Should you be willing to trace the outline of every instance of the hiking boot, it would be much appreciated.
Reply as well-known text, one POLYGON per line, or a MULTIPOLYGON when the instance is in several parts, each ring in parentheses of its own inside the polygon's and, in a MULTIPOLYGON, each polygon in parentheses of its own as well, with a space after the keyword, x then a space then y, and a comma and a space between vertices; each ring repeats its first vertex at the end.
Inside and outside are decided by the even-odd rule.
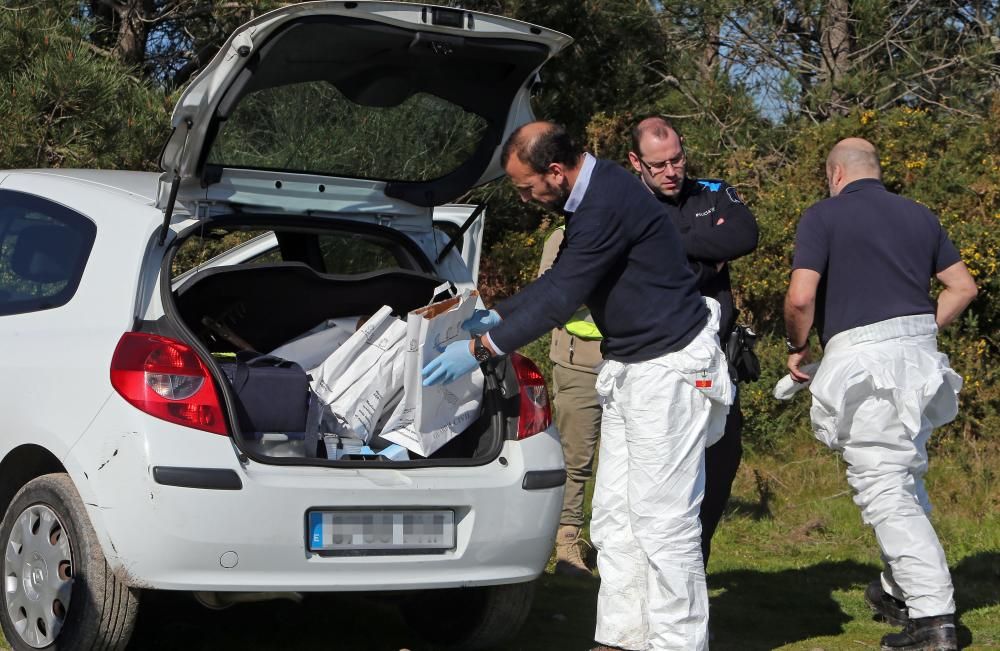
POLYGON ((885 635, 881 641, 881 651, 958 651, 957 635, 954 616, 949 614, 938 616, 910 619, 900 633, 893 633, 885 635))
POLYGON ((904 627, 909 619, 906 604, 885 592, 880 580, 876 579, 867 586, 864 595, 865 602, 876 614, 880 618, 890 624, 904 627))
POLYGON ((593 574, 586 562, 580 546, 589 544, 580 537, 580 527, 569 525, 560 525, 556 539, 556 560, 555 573, 567 576, 593 578, 593 574))

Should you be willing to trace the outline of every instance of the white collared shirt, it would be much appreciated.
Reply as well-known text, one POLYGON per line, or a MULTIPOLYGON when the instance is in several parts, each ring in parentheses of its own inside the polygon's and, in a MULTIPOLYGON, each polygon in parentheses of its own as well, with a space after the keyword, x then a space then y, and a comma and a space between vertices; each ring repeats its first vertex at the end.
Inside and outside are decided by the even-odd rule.
POLYGON ((582 165, 572 190, 562 210, 568 213, 574 213, 583 199, 588 188, 593 171, 596 165, 597 159, 589 153, 585 153, 582 165))

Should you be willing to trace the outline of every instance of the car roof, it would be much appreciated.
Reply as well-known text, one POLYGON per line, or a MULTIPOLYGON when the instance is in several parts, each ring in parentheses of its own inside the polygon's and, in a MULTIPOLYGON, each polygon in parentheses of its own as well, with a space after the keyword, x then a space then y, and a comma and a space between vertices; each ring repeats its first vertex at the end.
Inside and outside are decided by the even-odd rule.
POLYGON ((117 170, 79 169, 48 169, 33 169, 11 170, 11 174, 34 174, 59 177, 83 182, 93 185, 101 186, 108 190, 113 191, 132 199, 144 205, 154 205, 156 197, 159 174, 155 172, 148 172, 117 170))

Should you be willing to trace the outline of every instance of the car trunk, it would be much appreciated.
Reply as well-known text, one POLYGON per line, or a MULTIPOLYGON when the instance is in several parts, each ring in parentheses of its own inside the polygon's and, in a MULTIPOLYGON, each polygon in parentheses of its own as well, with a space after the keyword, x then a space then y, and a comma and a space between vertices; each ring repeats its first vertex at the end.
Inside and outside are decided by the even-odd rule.
MULTIPOLYGON (((240 404, 226 377, 228 360, 241 349, 266 353, 331 319, 368 317, 387 305, 398 317, 431 301, 441 280, 456 280, 452 260, 443 262, 451 278, 441 279, 423 251, 434 251, 433 209, 501 176, 500 147, 513 130, 534 118, 529 101, 542 64, 572 41, 568 36, 512 19, 453 8, 391 2, 310 2, 286 6, 258 17, 237 29, 174 105, 171 133, 162 151, 156 206, 164 212, 158 244, 166 243, 170 229, 194 216, 203 221, 196 229, 212 231, 227 221, 233 233, 256 220, 271 220, 266 230, 286 230, 276 244, 277 255, 228 256, 180 277, 173 265, 176 242, 167 257, 162 302, 170 326, 198 351, 222 392, 235 442, 248 457, 259 458, 248 432, 240 431, 240 404), (329 246, 313 241, 322 221, 350 236, 329 246), (385 263, 365 267, 364 260, 381 260, 385 263), (311 227, 295 225, 312 218, 311 227)), ((426 459, 397 462, 414 464, 485 463, 498 456, 504 439, 528 435, 518 429, 520 410, 548 410, 541 374, 526 376, 523 363, 505 358, 487 365, 480 419, 426 459), (525 377, 524 397, 533 408, 521 405, 516 377, 525 377)), ((271 463, 329 463, 327 459, 273 456, 259 457, 271 463)), ((525 418, 519 421, 541 432, 548 421, 525 418)), ((239 384, 239 358, 232 384, 239 384)), ((337 463, 387 463, 349 460, 337 463)))
MULTIPOLYGON (((323 431, 316 451, 299 445, 303 432, 258 432, 241 430, 242 403, 233 386, 231 368, 234 355, 247 356, 246 350, 266 354, 327 322, 352 323, 359 317, 368 317, 387 305, 397 317, 430 303, 445 280, 430 272, 430 263, 409 238, 385 228, 361 228, 357 225, 343 225, 340 231, 327 227, 289 228, 284 219, 272 249, 243 256, 231 254, 224 263, 213 261, 186 271, 182 283, 175 282, 165 301, 165 311, 212 368, 228 409, 230 429, 239 448, 251 458, 273 464, 408 465, 485 464, 497 457, 508 432, 516 432, 517 384, 506 358, 488 366, 480 416, 471 426, 426 458, 410 453, 408 459, 381 455, 376 444, 387 445, 378 439, 366 450, 335 460, 324 458, 323 431), (344 255, 327 250, 330 238, 348 238, 337 242, 342 251, 348 243, 356 251, 377 242, 392 252, 400 266, 385 267, 385 259, 369 265, 376 268, 358 273, 330 273, 344 255)), ((165 269, 177 270, 178 250, 204 247, 204 242, 228 238, 248 227, 232 223, 208 233, 203 226, 181 236, 171 249, 165 269)), ((251 235, 269 227, 257 220, 251 235)), ((348 270, 368 269, 356 259, 348 270)), ((287 405, 271 404, 269 410, 282 410, 287 405)))

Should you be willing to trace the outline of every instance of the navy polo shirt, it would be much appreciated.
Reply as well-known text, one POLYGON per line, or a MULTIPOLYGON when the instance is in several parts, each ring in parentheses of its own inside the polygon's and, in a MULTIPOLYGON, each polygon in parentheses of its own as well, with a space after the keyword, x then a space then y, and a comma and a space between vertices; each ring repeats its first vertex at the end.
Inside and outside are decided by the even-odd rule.
POLYGON ((919 203, 889 192, 878 179, 869 178, 851 182, 836 196, 818 202, 805 211, 797 228, 793 269, 810 269, 821 274, 814 322, 824 345, 835 335, 846 330, 901 316, 936 313, 936 306, 929 293, 931 277, 962 259, 933 212, 919 203))

